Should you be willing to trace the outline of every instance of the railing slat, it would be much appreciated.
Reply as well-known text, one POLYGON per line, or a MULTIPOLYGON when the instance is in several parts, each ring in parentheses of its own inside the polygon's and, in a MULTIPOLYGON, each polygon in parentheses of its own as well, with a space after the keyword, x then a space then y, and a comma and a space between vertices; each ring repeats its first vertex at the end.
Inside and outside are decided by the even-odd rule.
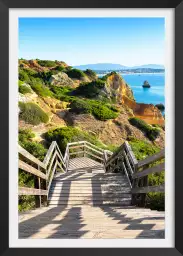
POLYGON ((78 151, 70 153, 70 155, 74 155, 84 153, 84 151, 78 151))
POLYGON ((122 164, 126 175, 130 186, 131 189, 132 187, 132 186, 128 173, 126 168, 124 162, 122 164))
POLYGON ((164 149, 159 152, 158 153, 146 158, 145 159, 138 162, 138 168, 140 168, 144 166, 145 165, 147 165, 153 162, 160 160, 165 157, 165 149, 164 149))
POLYGON ((18 194, 21 195, 47 195, 47 190, 44 190, 32 188, 23 187, 19 187, 19 191, 18 194))
POLYGON ((85 143, 97 149, 102 152, 104 151, 104 150, 95 145, 90 143, 91 142, 85 141, 85 143))
POLYGON ((125 140, 124 145, 126 148, 132 161, 135 166, 138 162, 133 152, 131 147, 127 141, 126 142, 125 140))
POLYGON ((29 160, 43 168, 46 169, 45 164, 43 163, 27 151, 19 145, 18 146, 18 152, 29 160))
POLYGON ((103 155, 103 152, 101 152, 87 145, 86 144, 86 148, 87 148, 101 155, 103 155))
POLYGON ((41 178, 46 180, 46 175, 40 171, 26 163, 20 160, 19 161, 19 168, 25 171, 41 178))
POLYGON ((165 170, 165 163, 160 163, 162 164, 157 165, 139 172, 133 174, 133 179, 142 177, 146 176, 151 173, 157 173, 161 172, 165 170))
POLYGON ((46 168, 48 164, 54 149, 55 149, 56 145, 56 141, 53 141, 50 146, 49 149, 50 150, 48 150, 43 162, 45 164, 46 168))
POLYGON ((126 151, 123 151, 125 158, 127 162, 127 164, 130 170, 131 175, 133 175, 134 171, 133 171, 128 158, 125 152, 126 151))
POLYGON ((104 159, 100 157, 95 155, 88 151, 85 151, 85 153, 94 157, 103 161, 104 159))
POLYGON ((54 166, 53 169, 50 179, 48 184, 47 191, 48 195, 49 193, 50 188, 52 181, 53 177, 55 173, 56 168, 58 163, 58 161, 56 161, 54 166))

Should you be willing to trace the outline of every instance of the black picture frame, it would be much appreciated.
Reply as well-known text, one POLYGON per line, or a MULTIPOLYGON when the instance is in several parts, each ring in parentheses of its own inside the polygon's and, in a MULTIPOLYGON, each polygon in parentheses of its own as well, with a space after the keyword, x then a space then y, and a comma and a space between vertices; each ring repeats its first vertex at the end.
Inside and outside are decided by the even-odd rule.
MULTIPOLYGON (((0 150, 0 193, 1 197, 0 210, 0 255, 41 255, 39 254, 48 255, 51 253, 51 248, 44 248, 40 249, 32 248, 9 248, 9 174, 8 170, 9 164, 9 113, 8 109, 9 103, 9 27, 9 9, 12 8, 175 8, 175 83, 176 87, 175 94, 175 144, 176 146, 174 151, 175 153, 175 247, 173 248, 102 248, 102 252, 106 255, 110 255, 113 249, 115 254, 134 255, 149 256, 154 255, 158 256, 167 255, 165 256, 183 254, 183 244, 182 240, 183 236, 183 217, 182 190, 183 172, 181 168, 182 166, 182 147, 183 135, 182 131, 183 119, 182 111, 183 105, 182 94, 183 96, 182 75, 182 68, 183 52, 182 48, 183 44, 183 35, 182 31, 183 21, 183 1, 177 0, 163 0, 159 1, 135 0, 115 0, 111 1, 107 0, 103 1, 99 1, 95 0, 91 1, 78 0, 76 1, 72 0, 68 1, 44 0, 0 0, 0 53, 0 75, 1 87, 0 98, 1 119, 0 126, 1 143, 0 150)), ((73 247, 69 250, 65 248, 54 248, 54 253, 59 254, 63 253, 85 254, 87 250, 87 253, 94 253, 101 254, 100 248, 93 248, 90 250, 83 248, 78 248, 76 251, 73 247)))

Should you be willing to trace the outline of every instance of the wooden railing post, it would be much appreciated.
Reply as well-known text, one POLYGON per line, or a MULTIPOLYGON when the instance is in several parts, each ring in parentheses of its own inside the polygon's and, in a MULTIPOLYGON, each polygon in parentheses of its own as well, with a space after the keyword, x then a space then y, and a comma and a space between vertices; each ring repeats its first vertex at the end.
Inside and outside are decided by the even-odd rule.
MULTIPOLYGON (((132 194, 132 205, 136 205, 137 203, 137 198, 136 194, 132 194)), ((138 187, 138 179, 133 179, 132 184, 132 189, 138 187)), ((138 164, 135 164, 134 167, 134 172, 135 174, 138 170, 138 164)))
MULTIPOLYGON (((39 189, 40 192, 41 186, 40 177, 35 176, 34 179, 34 188, 39 189)), ((39 192, 39 195, 35 195, 35 204, 36 208, 42 207, 41 206, 41 196, 39 192)), ((38 164, 38 170, 40 170, 40 166, 38 164)))
POLYGON ((84 157, 86 157, 86 143, 84 141, 84 147, 83 145, 84 153, 84 157))

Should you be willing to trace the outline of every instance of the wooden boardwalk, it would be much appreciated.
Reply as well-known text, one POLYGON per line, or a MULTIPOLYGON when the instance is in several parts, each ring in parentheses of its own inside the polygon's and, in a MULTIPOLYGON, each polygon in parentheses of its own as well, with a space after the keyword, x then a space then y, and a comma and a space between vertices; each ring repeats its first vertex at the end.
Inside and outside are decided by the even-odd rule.
POLYGON ((148 209, 143 209, 131 207, 113 207, 107 206, 95 207, 83 205, 75 206, 68 207, 64 206, 56 207, 46 207, 34 210, 24 214, 20 214, 19 219, 19 238, 33 238, 37 239, 41 238, 58 239, 107 239, 132 238, 136 239, 155 238, 164 238, 164 213, 160 212, 152 211, 148 209))

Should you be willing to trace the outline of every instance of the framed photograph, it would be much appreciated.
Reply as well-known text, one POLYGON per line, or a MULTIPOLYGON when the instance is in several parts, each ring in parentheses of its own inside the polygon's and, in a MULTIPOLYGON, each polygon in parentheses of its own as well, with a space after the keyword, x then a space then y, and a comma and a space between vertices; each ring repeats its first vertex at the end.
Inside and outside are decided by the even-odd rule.
POLYGON ((183 235, 181 186, 183 175, 181 170, 182 122, 181 62, 183 58, 182 47, 182 29, 183 3, 179 1, 162 1, 158 3, 143 1, 84 2, 34 1, 4 1, 0 0, 1 53, 1 73, 2 89, 0 102, 2 111, 1 134, 1 208, 0 251, 1 255, 28 253, 50 253, 49 247, 61 254, 66 249, 77 248, 79 254, 83 248, 102 248, 105 253, 110 253, 109 247, 123 253, 179 255, 183 253, 181 239, 183 235))

